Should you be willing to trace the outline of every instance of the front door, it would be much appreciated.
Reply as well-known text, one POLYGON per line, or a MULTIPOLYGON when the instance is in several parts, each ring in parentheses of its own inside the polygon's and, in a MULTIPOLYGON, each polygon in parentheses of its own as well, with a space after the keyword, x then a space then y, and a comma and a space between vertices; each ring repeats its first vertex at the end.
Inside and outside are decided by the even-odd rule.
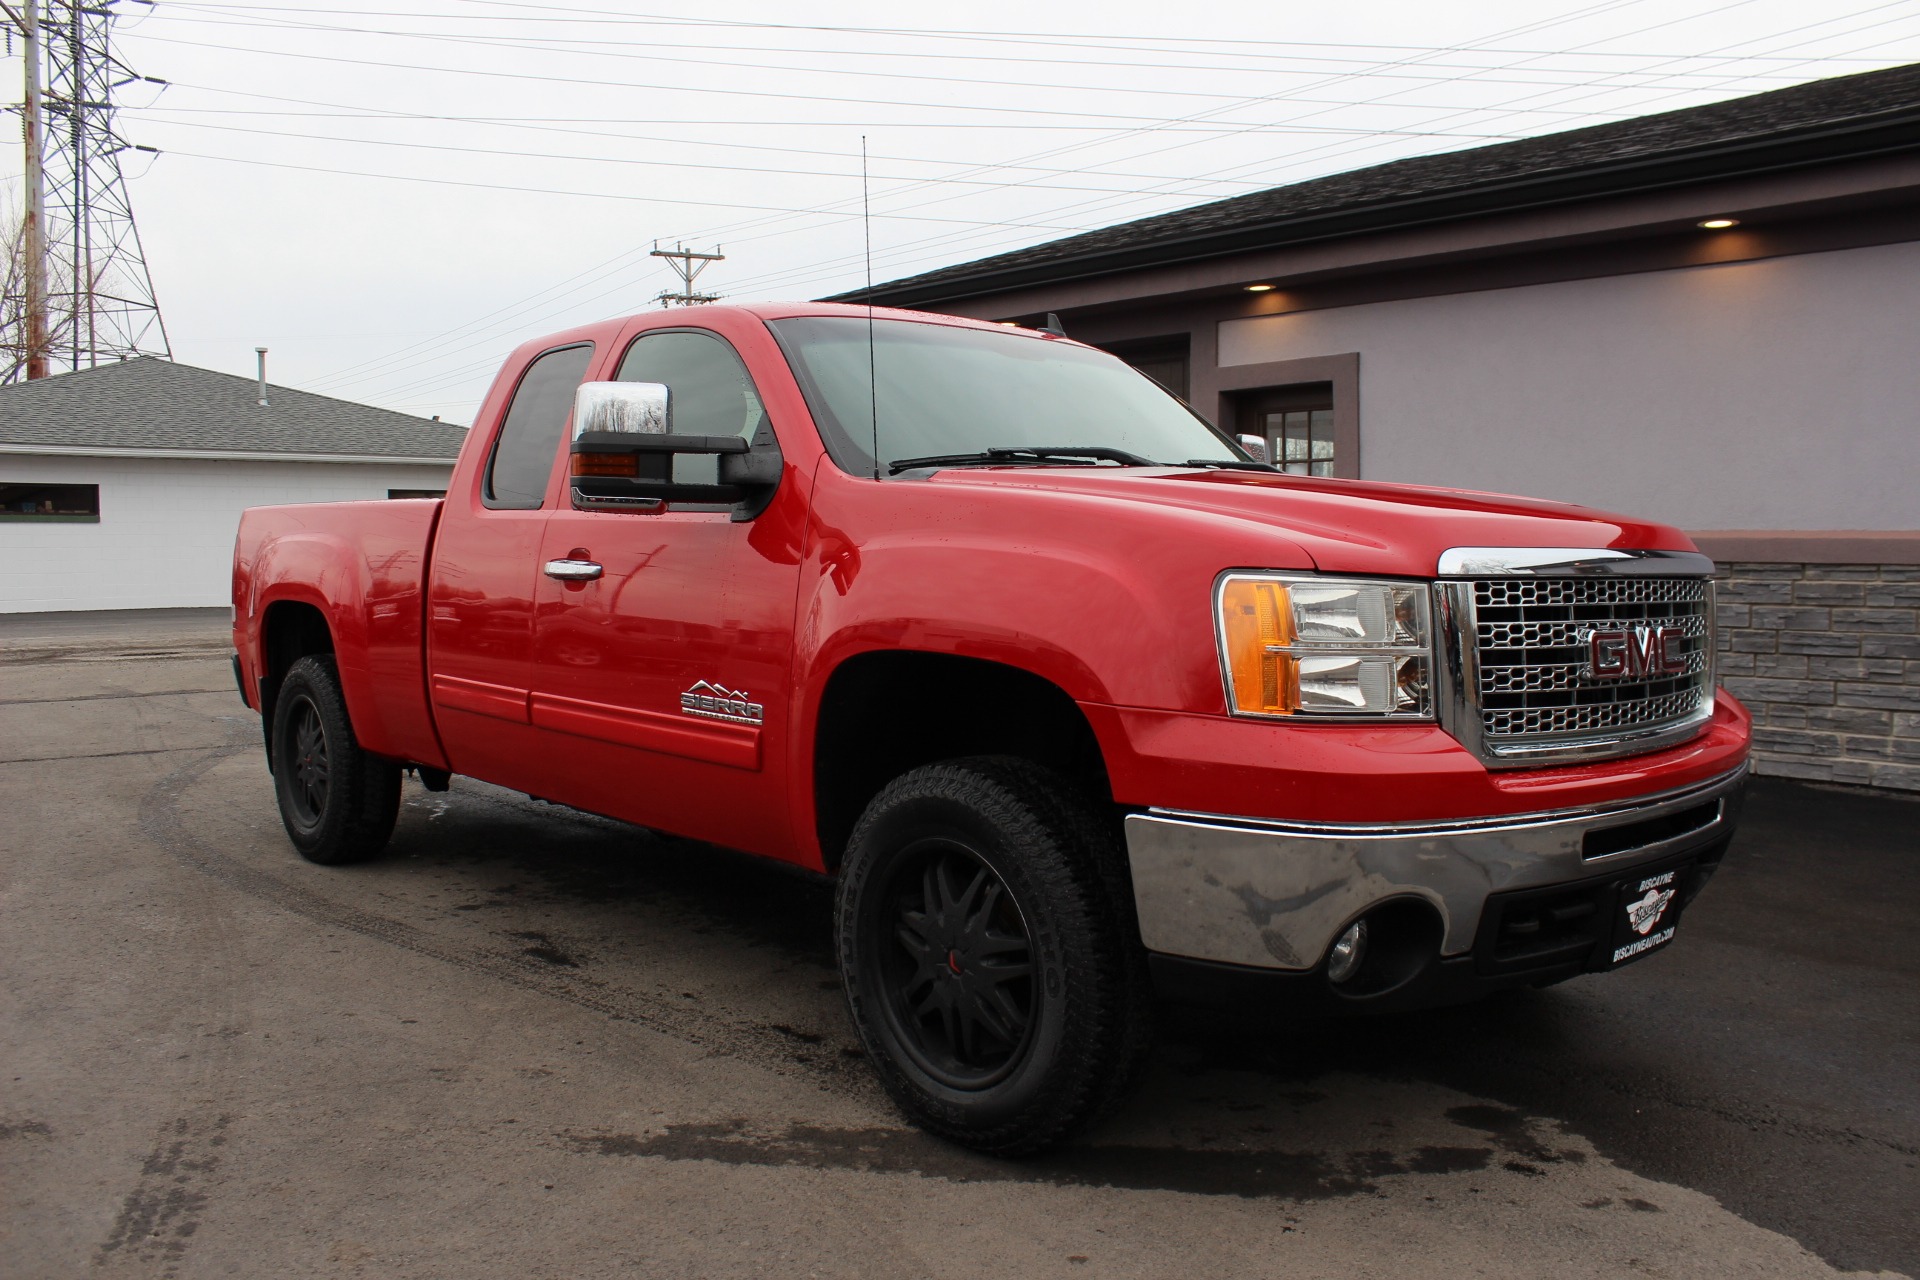
POLYGON ((595 349, 581 342, 545 352, 532 360, 514 390, 478 476, 449 490, 434 541, 428 605, 429 694, 444 748, 454 771, 519 789, 532 785, 528 763, 534 736, 529 713, 536 559, 549 513, 544 503, 576 391, 595 349))
MULTIPOLYGON (((788 471, 771 504, 752 521, 735 522, 729 509, 678 508, 647 511, 577 511, 564 504, 547 521, 536 600, 533 722, 550 743, 543 794, 588 810, 757 853, 790 856, 784 752, 793 708, 790 689, 798 552, 805 511, 803 477, 788 471)), ((759 394, 738 355, 724 339, 703 329, 643 333, 627 351, 615 377, 668 385, 674 434, 748 437, 756 448, 779 448, 759 394)), ((712 481, 713 457, 675 458, 677 480, 712 481)))

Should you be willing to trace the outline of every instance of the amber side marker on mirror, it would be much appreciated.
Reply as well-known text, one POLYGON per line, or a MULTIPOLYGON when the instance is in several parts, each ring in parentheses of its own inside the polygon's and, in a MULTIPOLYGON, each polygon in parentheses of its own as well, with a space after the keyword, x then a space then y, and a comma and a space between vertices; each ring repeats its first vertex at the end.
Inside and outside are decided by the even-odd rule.
POLYGON ((1702 229, 1718 230, 1731 228, 1739 225, 1738 220, 1729 218, 1712 218, 1700 222, 1696 225, 1702 229))
POLYGON ((1249 292, 1260 293, 1272 291, 1277 287, 1273 285, 1265 283, 1258 283, 1245 286, 1245 291, 1249 292))
POLYGON ((631 453, 577 453, 572 455, 572 474, 576 476, 604 476, 633 478, 638 476, 638 455, 631 453))

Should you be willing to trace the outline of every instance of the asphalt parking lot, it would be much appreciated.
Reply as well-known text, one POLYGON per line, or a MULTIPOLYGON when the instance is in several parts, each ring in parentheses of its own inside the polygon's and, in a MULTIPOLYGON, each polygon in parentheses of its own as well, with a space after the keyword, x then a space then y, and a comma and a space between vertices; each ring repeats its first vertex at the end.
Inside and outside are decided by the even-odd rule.
POLYGON ((824 886, 751 861, 556 808, 463 779, 439 796, 410 783, 390 856, 340 871, 301 863, 281 833, 253 719, 232 690, 220 616, 0 621, 0 1276, 903 1276, 1807 1276, 1920 1269, 1920 802, 1762 780, 1731 856, 1667 952, 1625 971, 1438 1014, 1228 1031, 1186 1023, 1160 1050, 1143 1092, 1124 1113, 1064 1152, 1020 1164, 979 1159, 905 1129, 869 1079, 838 1000, 824 886))

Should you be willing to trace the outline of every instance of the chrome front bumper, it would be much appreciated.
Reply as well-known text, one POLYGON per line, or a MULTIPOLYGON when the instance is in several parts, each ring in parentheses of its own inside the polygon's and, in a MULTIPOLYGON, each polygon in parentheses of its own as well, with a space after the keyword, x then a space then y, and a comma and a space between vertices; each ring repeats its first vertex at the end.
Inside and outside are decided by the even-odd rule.
POLYGON ((1472 820, 1405 824, 1313 824, 1157 810, 1127 816, 1125 827, 1136 906, 1144 944, 1151 952, 1258 968, 1301 971, 1316 968, 1339 931, 1374 905, 1388 898, 1415 896, 1433 905, 1443 923, 1443 957, 1471 950, 1488 895, 1585 879, 1666 856, 1704 849, 1731 835, 1747 773, 1744 767, 1691 788, 1609 805, 1472 820))

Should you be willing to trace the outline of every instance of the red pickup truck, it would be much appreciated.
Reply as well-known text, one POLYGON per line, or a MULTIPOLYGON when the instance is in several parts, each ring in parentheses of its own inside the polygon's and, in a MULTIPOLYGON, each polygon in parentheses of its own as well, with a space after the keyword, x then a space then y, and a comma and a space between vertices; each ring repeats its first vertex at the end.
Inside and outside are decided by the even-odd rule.
POLYGON ((404 771, 440 790, 456 772, 613 818, 797 864, 837 878, 836 939, 850 1013, 885 1087, 921 1126, 990 1152, 1034 1151, 1120 1102, 1149 1042, 1153 1008, 1169 1000, 1356 1011, 1398 1009, 1616 968, 1662 947, 1728 847, 1745 774, 1750 718, 1715 682, 1712 566, 1677 529, 1575 507, 1482 493, 1301 475, 1218 431, 1120 360, 1057 334, 900 311, 799 304, 691 308, 592 325, 524 345, 506 362, 479 412, 444 499, 259 508, 242 517, 234 575, 236 678, 263 721, 280 810, 298 852, 326 865, 374 856, 392 833, 404 771))

